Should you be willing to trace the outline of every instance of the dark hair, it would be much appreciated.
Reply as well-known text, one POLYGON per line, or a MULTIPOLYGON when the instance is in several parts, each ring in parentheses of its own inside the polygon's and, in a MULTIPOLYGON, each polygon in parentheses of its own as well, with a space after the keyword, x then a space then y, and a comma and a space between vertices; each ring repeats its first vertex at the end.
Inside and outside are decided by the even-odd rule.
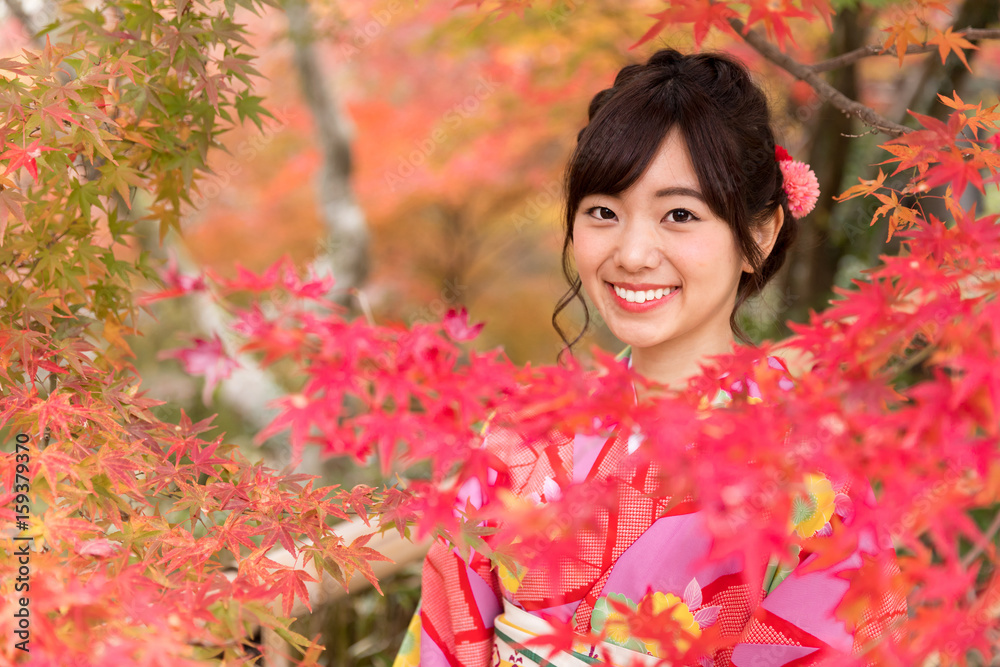
POLYGON ((712 212, 730 225, 740 251, 755 271, 741 275, 730 325, 736 337, 745 344, 752 344, 735 319, 737 311, 748 298, 760 292, 781 267, 798 231, 783 188, 783 176, 775 156, 775 142, 767 99, 742 63, 722 52, 685 55, 673 49, 662 49, 653 54, 646 64, 629 64, 619 71, 612 87, 596 93, 589 106, 588 125, 578 132, 576 148, 565 171, 566 210, 562 268, 570 287, 557 304, 551 322, 565 344, 560 357, 582 338, 590 323, 590 314, 581 292, 582 281, 571 271, 569 249, 573 239, 574 219, 581 200, 589 194, 619 195, 637 181, 654 158, 663 139, 676 124, 683 135, 703 194, 712 212), (784 210, 784 222, 766 260, 753 237, 753 228, 766 222, 780 205, 784 210), (557 315, 575 299, 581 300, 585 314, 584 330, 570 342, 557 322, 557 315))

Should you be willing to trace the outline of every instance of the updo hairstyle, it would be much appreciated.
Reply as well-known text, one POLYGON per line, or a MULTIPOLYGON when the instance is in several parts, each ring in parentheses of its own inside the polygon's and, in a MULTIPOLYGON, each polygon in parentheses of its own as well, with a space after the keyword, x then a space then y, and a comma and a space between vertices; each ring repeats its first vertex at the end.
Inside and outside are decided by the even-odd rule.
POLYGON ((557 304, 551 322, 565 344, 560 356, 582 338, 592 320, 581 290, 582 282, 571 266, 570 249, 573 238, 575 217, 582 198, 592 194, 619 195, 637 181, 654 158, 663 139, 675 125, 683 135, 703 195, 714 214, 729 224, 740 251, 755 272, 742 274, 730 323, 734 336, 744 344, 753 344, 737 323, 737 311, 747 299, 760 292, 781 267, 798 231, 783 188, 783 176, 775 156, 775 142, 767 99, 743 64, 725 53, 701 53, 685 55, 673 49, 662 49, 653 54, 646 64, 629 64, 619 71, 612 87, 596 93, 589 106, 588 124, 578 132, 577 145, 565 172, 566 205, 562 268, 570 287, 557 304), (780 205, 785 219, 769 255, 765 259, 753 236, 754 228, 767 222, 780 205), (585 310, 584 330, 569 342, 556 317, 574 299, 579 299, 585 310))

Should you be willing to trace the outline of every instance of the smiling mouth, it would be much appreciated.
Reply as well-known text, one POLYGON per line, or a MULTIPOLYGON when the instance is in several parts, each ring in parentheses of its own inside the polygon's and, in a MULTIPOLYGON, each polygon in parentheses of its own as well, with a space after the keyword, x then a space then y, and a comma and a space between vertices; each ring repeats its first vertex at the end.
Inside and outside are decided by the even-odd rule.
POLYGON ((676 286, 672 287, 638 291, 625 289, 616 285, 611 284, 617 296, 630 303, 642 304, 644 303, 658 300, 668 296, 680 288, 676 286))

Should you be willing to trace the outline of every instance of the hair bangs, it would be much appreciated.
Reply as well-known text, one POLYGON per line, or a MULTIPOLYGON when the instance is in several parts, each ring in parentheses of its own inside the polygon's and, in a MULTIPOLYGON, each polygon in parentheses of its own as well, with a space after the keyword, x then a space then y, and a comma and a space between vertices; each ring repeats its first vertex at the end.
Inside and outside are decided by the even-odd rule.
POLYGON ((610 100, 584 131, 579 144, 580 149, 572 158, 569 169, 569 216, 574 216, 581 200, 589 194, 619 195, 637 181, 656 155, 659 146, 676 121, 668 105, 641 96, 630 90, 626 90, 610 100))

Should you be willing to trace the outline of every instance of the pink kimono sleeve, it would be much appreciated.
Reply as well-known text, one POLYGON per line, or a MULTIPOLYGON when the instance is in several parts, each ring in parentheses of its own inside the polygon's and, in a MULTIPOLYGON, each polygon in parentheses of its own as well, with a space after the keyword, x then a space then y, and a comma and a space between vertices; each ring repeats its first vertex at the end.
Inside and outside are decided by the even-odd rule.
MULTIPOLYGON (((467 562, 455 548, 440 540, 434 542, 424 560, 421 581, 421 601, 393 667, 486 667, 493 664, 493 622, 502 610, 499 586, 489 558, 472 550, 467 562)), ((464 507, 467 500, 480 507, 485 498, 477 481, 471 480, 460 492, 457 505, 464 507)))

